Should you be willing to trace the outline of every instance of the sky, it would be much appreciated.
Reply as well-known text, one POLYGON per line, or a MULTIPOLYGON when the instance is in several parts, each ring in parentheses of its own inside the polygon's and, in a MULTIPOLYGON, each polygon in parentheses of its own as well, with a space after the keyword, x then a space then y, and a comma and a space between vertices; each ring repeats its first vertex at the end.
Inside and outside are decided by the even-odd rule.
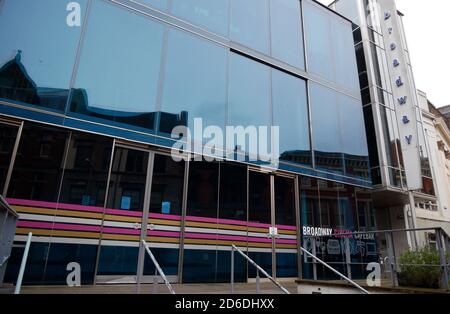
MULTIPOLYGON (((448 14, 450 11, 450 1, 446 0, 396 0, 397 9, 405 15, 403 20, 410 53, 411 60, 416 86, 419 89, 427 93, 428 98, 436 107, 440 107, 450 105, 450 79, 448 78, 450 73, 450 18, 448 14)), ((317 0, 327 5, 331 2, 331 0, 317 0)))

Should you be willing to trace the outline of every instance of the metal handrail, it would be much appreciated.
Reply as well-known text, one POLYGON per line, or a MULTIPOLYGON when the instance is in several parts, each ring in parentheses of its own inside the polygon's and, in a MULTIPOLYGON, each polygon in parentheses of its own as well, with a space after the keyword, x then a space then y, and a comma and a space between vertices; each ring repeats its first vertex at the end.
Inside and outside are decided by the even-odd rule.
MULTIPOLYGON (((231 293, 234 293, 234 250, 235 250, 239 253, 249 262, 258 269, 256 270, 260 272, 264 275, 282 291, 286 294, 290 294, 290 292, 271 276, 262 268, 255 262, 238 248, 234 245, 232 245, 231 262, 231 293)), ((258 280, 257 283, 257 289, 259 290, 258 284, 258 280)))
POLYGON ((14 294, 20 294, 23 278, 26 265, 28 256, 29 250, 31 243, 32 238, 32 234, 31 231, 28 235, 28 237, 25 248, 21 264, 19 272, 18 279, 16 285, 14 294))
POLYGON ((170 284, 156 259, 152 253, 148 245, 145 241, 146 240, 142 240, 142 244, 143 243, 146 250, 151 259, 154 264, 157 271, 163 280, 166 286, 171 294, 175 294, 175 292, 170 284))
POLYGON ((317 261, 329 269, 342 278, 346 280, 351 284, 361 291, 366 294, 371 294, 367 290, 363 288, 355 282, 338 271, 336 270, 325 262, 320 259, 316 256, 311 253, 302 247, 300 247, 301 251, 303 252, 317 261))

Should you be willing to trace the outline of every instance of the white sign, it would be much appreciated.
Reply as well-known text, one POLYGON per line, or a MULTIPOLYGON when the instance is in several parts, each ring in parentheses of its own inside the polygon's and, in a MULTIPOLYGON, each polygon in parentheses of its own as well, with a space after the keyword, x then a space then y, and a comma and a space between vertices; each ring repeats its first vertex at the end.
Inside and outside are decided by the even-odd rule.
POLYGON ((416 113, 414 104, 416 91, 413 83, 409 76, 407 60, 405 54, 405 47, 403 47, 401 23, 395 4, 394 0, 380 0, 381 15, 381 25, 385 43, 386 55, 388 59, 389 71, 391 76, 394 100, 395 100, 395 108, 400 135, 400 139, 408 187, 411 190, 418 190, 422 189, 421 165, 418 134, 416 113))
POLYGON ((269 230, 269 235, 273 237, 278 236, 278 228, 274 227, 270 227, 269 230))

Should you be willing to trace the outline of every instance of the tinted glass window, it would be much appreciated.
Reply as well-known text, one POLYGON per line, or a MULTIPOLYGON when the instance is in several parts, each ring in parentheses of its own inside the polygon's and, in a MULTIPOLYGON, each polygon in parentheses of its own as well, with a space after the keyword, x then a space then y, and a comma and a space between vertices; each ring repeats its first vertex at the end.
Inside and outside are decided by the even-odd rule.
POLYGON ((231 0, 231 16, 230 35, 231 39, 237 42, 264 53, 269 54, 269 25, 268 21, 269 11, 269 5, 268 0, 231 0))
POLYGON ((308 62, 309 70, 314 73, 320 75, 329 80, 333 80, 334 76, 332 55, 333 50, 330 26, 330 18, 326 11, 309 1, 304 1, 303 4, 304 10, 305 32, 307 46, 308 62))
POLYGON ((340 135, 342 146, 342 150, 345 154, 345 170, 347 175, 354 176, 366 179, 369 179, 369 163, 366 133, 362 108, 361 103, 353 98, 340 94, 338 96, 339 105, 340 135))
POLYGON ((3 194, 4 185, 10 165, 12 155, 15 143, 18 130, 19 127, 0 123, 0 194, 3 194))
POLYGON ((71 110, 77 113, 90 116, 97 119, 105 119, 153 130, 155 106, 158 84, 161 56, 163 32, 164 27, 156 22, 102 1, 93 1, 92 8, 80 60, 79 68, 72 96, 71 110))
POLYGON ((343 159, 341 141, 339 131, 340 127, 339 118, 339 109, 337 101, 337 96, 332 90, 317 84, 310 84, 313 133, 314 149, 316 153, 316 163, 317 167, 338 172, 343 172, 343 159))
POLYGON ((222 163, 220 166, 220 193, 219 214, 219 218, 246 221, 247 219, 247 167, 240 165, 234 165, 227 163, 222 163))
POLYGON ((250 171, 249 174, 249 221, 254 222, 267 224, 271 224, 271 220, 270 185, 270 176, 266 174, 250 171))
POLYGON ((69 133, 59 129, 32 124, 25 124, 21 138, 8 191, 7 196, 11 198, 53 202, 57 201, 60 182, 62 174, 64 153, 69 133))
POLYGON ((301 8, 299 0, 270 0, 270 8, 271 42, 271 50, 272 56, 285 62, 302 69, 304 68, 304 59, 303 40, 302 29, 301 8))
POLYGON ((275 179, 275 223, 278 225, 296 226, 295 201, 294 197, 295 195, 294 184, 294 180, 292 179, 281 177, 276 176, 275 179))
POLYGON ((69 145, 67 159, 59 202, 63 203, 76 204, 87 206, 92 206, 103 207, 110 163, 112 144, 112 140, 104 137, 83 133, 73 132, 71 136, 71 140, 69 145))
POLYGON ((172 10, 173 14, 188 21, 192 22, 192 23, 210 30, 221 35, 228 36, 229 10, 229 0, 188 0, 190 1, 182 0, 173 0, 172 5, 172 10))
POLYGON ((218 183, 219 177, 219 164, 206 162, 191 162, 189 166, 190 169, 188 194, 187 211, 187 216, 197 216, 202 217, 217 218, 218 183))
POLYGON ((359 91, 358 72, 356 63, 354 43, 351 23, 337 16, 333 13, 310 1, 304 1, 304 8, 305 30, 306 38, 309 70, 313 73, 318 75, 330 81, 338 83, 342 87, 353 93, 355 96, 359 95, 359 91))
POLYGON ((153 173, 151 193, 151 197, 150 212, 163 214, 180 215, 181 213, 184 176, 184 162, 175 162, 170 156, 156 155, 155 156, 153 168, 153 173))
MULTIPOLYGON (((228 124, 232 126, 242 126, 245 128, 249 127, 270 126, 272 122, 272 118, 270 102, 270 69, 264 65, 233 53, 230 56, 229 102, 228 109, 228 124)), ((256 154, 255 148, 243 147, 243 143, 239 143, 240 149, 248 153, 256 154)))
POLYGON ((306 164, 310 164, 311 160, 309 132, 309 124, 308 109, 306 93, 306 85, 305 81, 276 70, 272 70, 272 87, 273 113, 274 125, 280 127, 280 141, 279 145, 280 159, 297 163, 306 164))
POLYGON ((187 124, 193 132, 193 118, 202 118, 203 127, 215 125, 223 128, 225 121, 225 110, 227 99, 227 63, 228 53, 227 49, 180 31, 171 30, 169 34, 167 64, 161 111, 165 114, 161 116, 160 131, 171 134, 173 128, 179 124, 187 124), (171 118, 175 116, 183 117, 186 121, 182 121, 171 118))
MULTIPOLYGON (((55 0, 30 1, 24 0, 5 0, 0 2, 0 40, 1 44, 0 51, 0 98, 27 103, 60 111, 64 110, 68 95, 68 91, 81 31, 81 27, 76 26, 70 27, 67 23, 69 13, 66 9, 68 2, 55 0)), ((80 0, 81 20, 80 26, 85 16, 86 0, 80 0)))
POLYGON ((113 159, 107 207, 114 209, 137 211, 143 211, 143 207, 145 192, 148 163, 148 153, 141 151, 117 147, 115 150, 113 159))

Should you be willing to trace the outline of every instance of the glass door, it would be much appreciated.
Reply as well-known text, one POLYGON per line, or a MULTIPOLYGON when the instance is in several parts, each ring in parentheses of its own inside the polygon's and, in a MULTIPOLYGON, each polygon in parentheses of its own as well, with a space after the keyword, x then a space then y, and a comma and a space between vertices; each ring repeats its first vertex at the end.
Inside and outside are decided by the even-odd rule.
MULTIPOLYGON (((273 243, 269 233, 272 226, 272 199, 273 176, 269 174, 251 170, 249 171, 248 206, 248 256, 252 259, 270 275, 274 274, 273 243)), ((250 265, 248 267, 248 278, 251 280, 256 278, 256 268, 250 265)))
POLYGON ((276 278, 298 278, 298 233, 296 207, 296 196, 295 179, 291 177, 275 176, 274 179, 275 218, 273 224, 276 229, 273 238, 275 251, 274 252, 276 263, 276 278))
MULTIPOLYGON (((263 173, 251 170, 249 172, 249 195, 248 248, 249 256, 266 271, 275 278, 298 278, 298 233, 296 207, 295 196, 296 198, 295 178, 263 173)), ((250 266, 248 269, 248 278, 253 280, 256 276, 256 269, 250 266)))
POLYGON ((115 145, 113 152, 108 189, 102 229, 96 282, 107 283, 136 283, 136 278, 141 236, 142 236, 142 223, 148 201, 149 177, 151 161, 149 151, 123 146, 115 145))
MULTIPOLYGON (((179 256, 180 249, 181 223, 185 174, 185 163, 183 160, 179 161, 174 161, 170 155, 159 154, 155 154, 153 159, 151 184, 150 201, 148 207, 147 229, 144 233, 144 237, 156 259, 170 282, 178 282, 179 256)), ((153 277, 156 271, 155 267, 147 253, 143 251, 143 275, 142 282, 153 282, 153 277)))

